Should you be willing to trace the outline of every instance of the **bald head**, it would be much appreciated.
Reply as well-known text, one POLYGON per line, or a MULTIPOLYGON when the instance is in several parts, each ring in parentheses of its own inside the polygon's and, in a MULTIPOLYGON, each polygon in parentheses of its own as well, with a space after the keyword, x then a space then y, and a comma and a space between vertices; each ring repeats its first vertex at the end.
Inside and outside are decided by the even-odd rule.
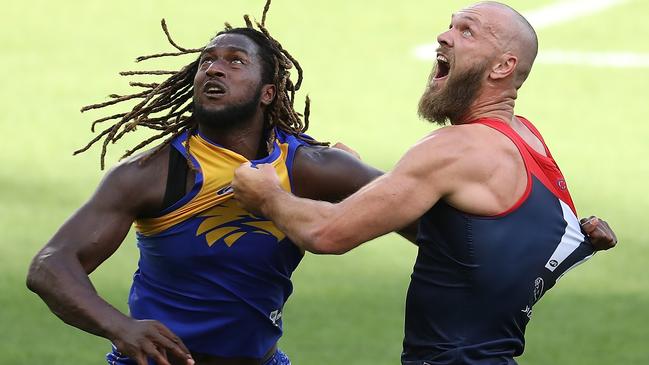
POLYGON ((508 52, 515 56, 518 60, 514 76, 514 86, 518 89, 527 78, 531 70, 533 63, 538 52, 538 39, 534 29, 524 16, 514 9, 507 5, 493 1, 482 1, 468 8, 480 11, 484 15, 501 51, 504 53, 508 52))

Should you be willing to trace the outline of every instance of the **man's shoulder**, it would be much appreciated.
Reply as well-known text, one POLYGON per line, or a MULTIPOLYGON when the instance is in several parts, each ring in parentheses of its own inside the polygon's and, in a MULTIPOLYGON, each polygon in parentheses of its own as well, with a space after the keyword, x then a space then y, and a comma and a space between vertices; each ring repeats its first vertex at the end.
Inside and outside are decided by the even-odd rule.
POLYGON ((304 145, 297 150, 293 164, 293 187, 295 195, 316 199, 334 201, 341 199, 352 193, 382 174, 382 172, 366 164, 353 154, 341 149, 324 146, 304 145))
POLYGON ((353 156, 346 152, 338 149, 327 146, 305 144, 301 146, 296 152, 295 158, 297 159, 304 160, 301 162, 308 162, 309 164, 321 162, 332 161, 336 161, 342 159, 346 159, 353 156))
POLYGON ((454 157, 459 158, 464 158, 471 154, 477 153, 481 149, 485 147, 484 142, 481 138, 481 132, 474 125, 450 125, 438 129, 428 134, 415 144, 412 149, 416 151, 420 154, 428 154, 435 159, 438 157, 450 158, 454 157))
POLYGON ((170 146, 166 145, 158 151, 154 148, 131 156, 120 161, 109 169, 106 175, 122 179, 131 180, 131 182, 136 182, 145 179, 154 177, 160 174, 163 167, 165 171, 168 162, 170 146))
POLYGON ((480 172, 488 173, 493 170, 511 146, 503 146, 502 136, 485 126, 474 124, 461 124, 442 127, 430 133, 414 145, 408 153, 409 160, 416 160, 415 167, 425 172, 437 173, 445 171, 452 176, 461 176, 467 174, 473 176, 480 172))
POLYGON ((294 163, 294 169, 303 169, 314 172, 330 172, 352 173, 358 169, 365 170, 369 169, 379 171, 366 164, 356 155, 341 148, 315 145, 303 145, 296 151, 294 163))
POLYGON ((154 148, 125 159, 121 161, 109 169, 102 180, 99 189, 107 190, 117 199, 137 208, 138 212, 144 212, 161 204, 164 194, 166 186, 170 145, 166 146, 156 152, 154 148))

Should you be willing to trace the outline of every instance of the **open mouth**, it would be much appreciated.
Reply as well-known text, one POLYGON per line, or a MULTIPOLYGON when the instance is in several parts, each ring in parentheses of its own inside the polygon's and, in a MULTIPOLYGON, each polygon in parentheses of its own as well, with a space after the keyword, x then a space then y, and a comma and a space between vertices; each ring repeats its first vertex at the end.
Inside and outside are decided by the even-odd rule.
POLYGON ((447 57, 441 54, 438 54, 436 59, 437 61, 436 73, 434 79, 439 80, 437 79, 442 79, 448 76, 450 71, 450 64, 447 57))
POLYGON ((204 84, 203 92, 208 96, 214 96, 212 97, 219 96, 225 94, 226 91, 224 86, 220 83, 216 81, 209 81, 204 84))

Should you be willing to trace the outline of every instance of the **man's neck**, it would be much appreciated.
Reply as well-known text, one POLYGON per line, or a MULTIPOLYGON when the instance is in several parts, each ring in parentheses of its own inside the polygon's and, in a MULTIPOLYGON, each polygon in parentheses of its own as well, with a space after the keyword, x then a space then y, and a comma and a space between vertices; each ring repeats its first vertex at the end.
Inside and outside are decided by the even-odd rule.
POLYGON ((256 116, 249 121, 241 122, 234 126, 225 128, 224 127, 212 126, 208 123, 198 122, 198 129, 200 133, 211 141, 220 145, 243 156, 249 160, 257 159, 268 153, 266 150, 266 144, 261 141, 264 137, 263 122, 263 117, 256 116))
POLYGON ((507 123, 511 124, 514 118, 514 109, 516 96, 516 90, 511 90, 498 93, 480 95, 471 106, 466 114, 464 114, 456 124, 461 124, 468 123, 481 118, 497 119, 507 123))

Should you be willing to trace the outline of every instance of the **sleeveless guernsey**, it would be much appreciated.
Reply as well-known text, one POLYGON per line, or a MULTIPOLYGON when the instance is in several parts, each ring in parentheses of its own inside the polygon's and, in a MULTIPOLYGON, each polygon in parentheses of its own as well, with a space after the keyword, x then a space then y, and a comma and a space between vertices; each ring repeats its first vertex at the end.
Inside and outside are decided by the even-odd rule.
POLYGON ((504 134, 516 145, 523 159, 527 173, 527 187, 524 194, 514 207, 496 216, 477 216, 462 212, 439 200, 421 219, 418 236, 419 249, 406 300, 405 338, 402 364, 515 364, 513 358, 523 353, 525 328, 532 315, 532 307, 556 282, 565 272, 594 255, 593 248, 581 232, 575 209, 564 178, 538 131, 525 118, 517 117, 543 142, 547 157, 536 152, 512 129, 503 122, 491 119, 480 119, 474 122, 488 126, 504 134))

